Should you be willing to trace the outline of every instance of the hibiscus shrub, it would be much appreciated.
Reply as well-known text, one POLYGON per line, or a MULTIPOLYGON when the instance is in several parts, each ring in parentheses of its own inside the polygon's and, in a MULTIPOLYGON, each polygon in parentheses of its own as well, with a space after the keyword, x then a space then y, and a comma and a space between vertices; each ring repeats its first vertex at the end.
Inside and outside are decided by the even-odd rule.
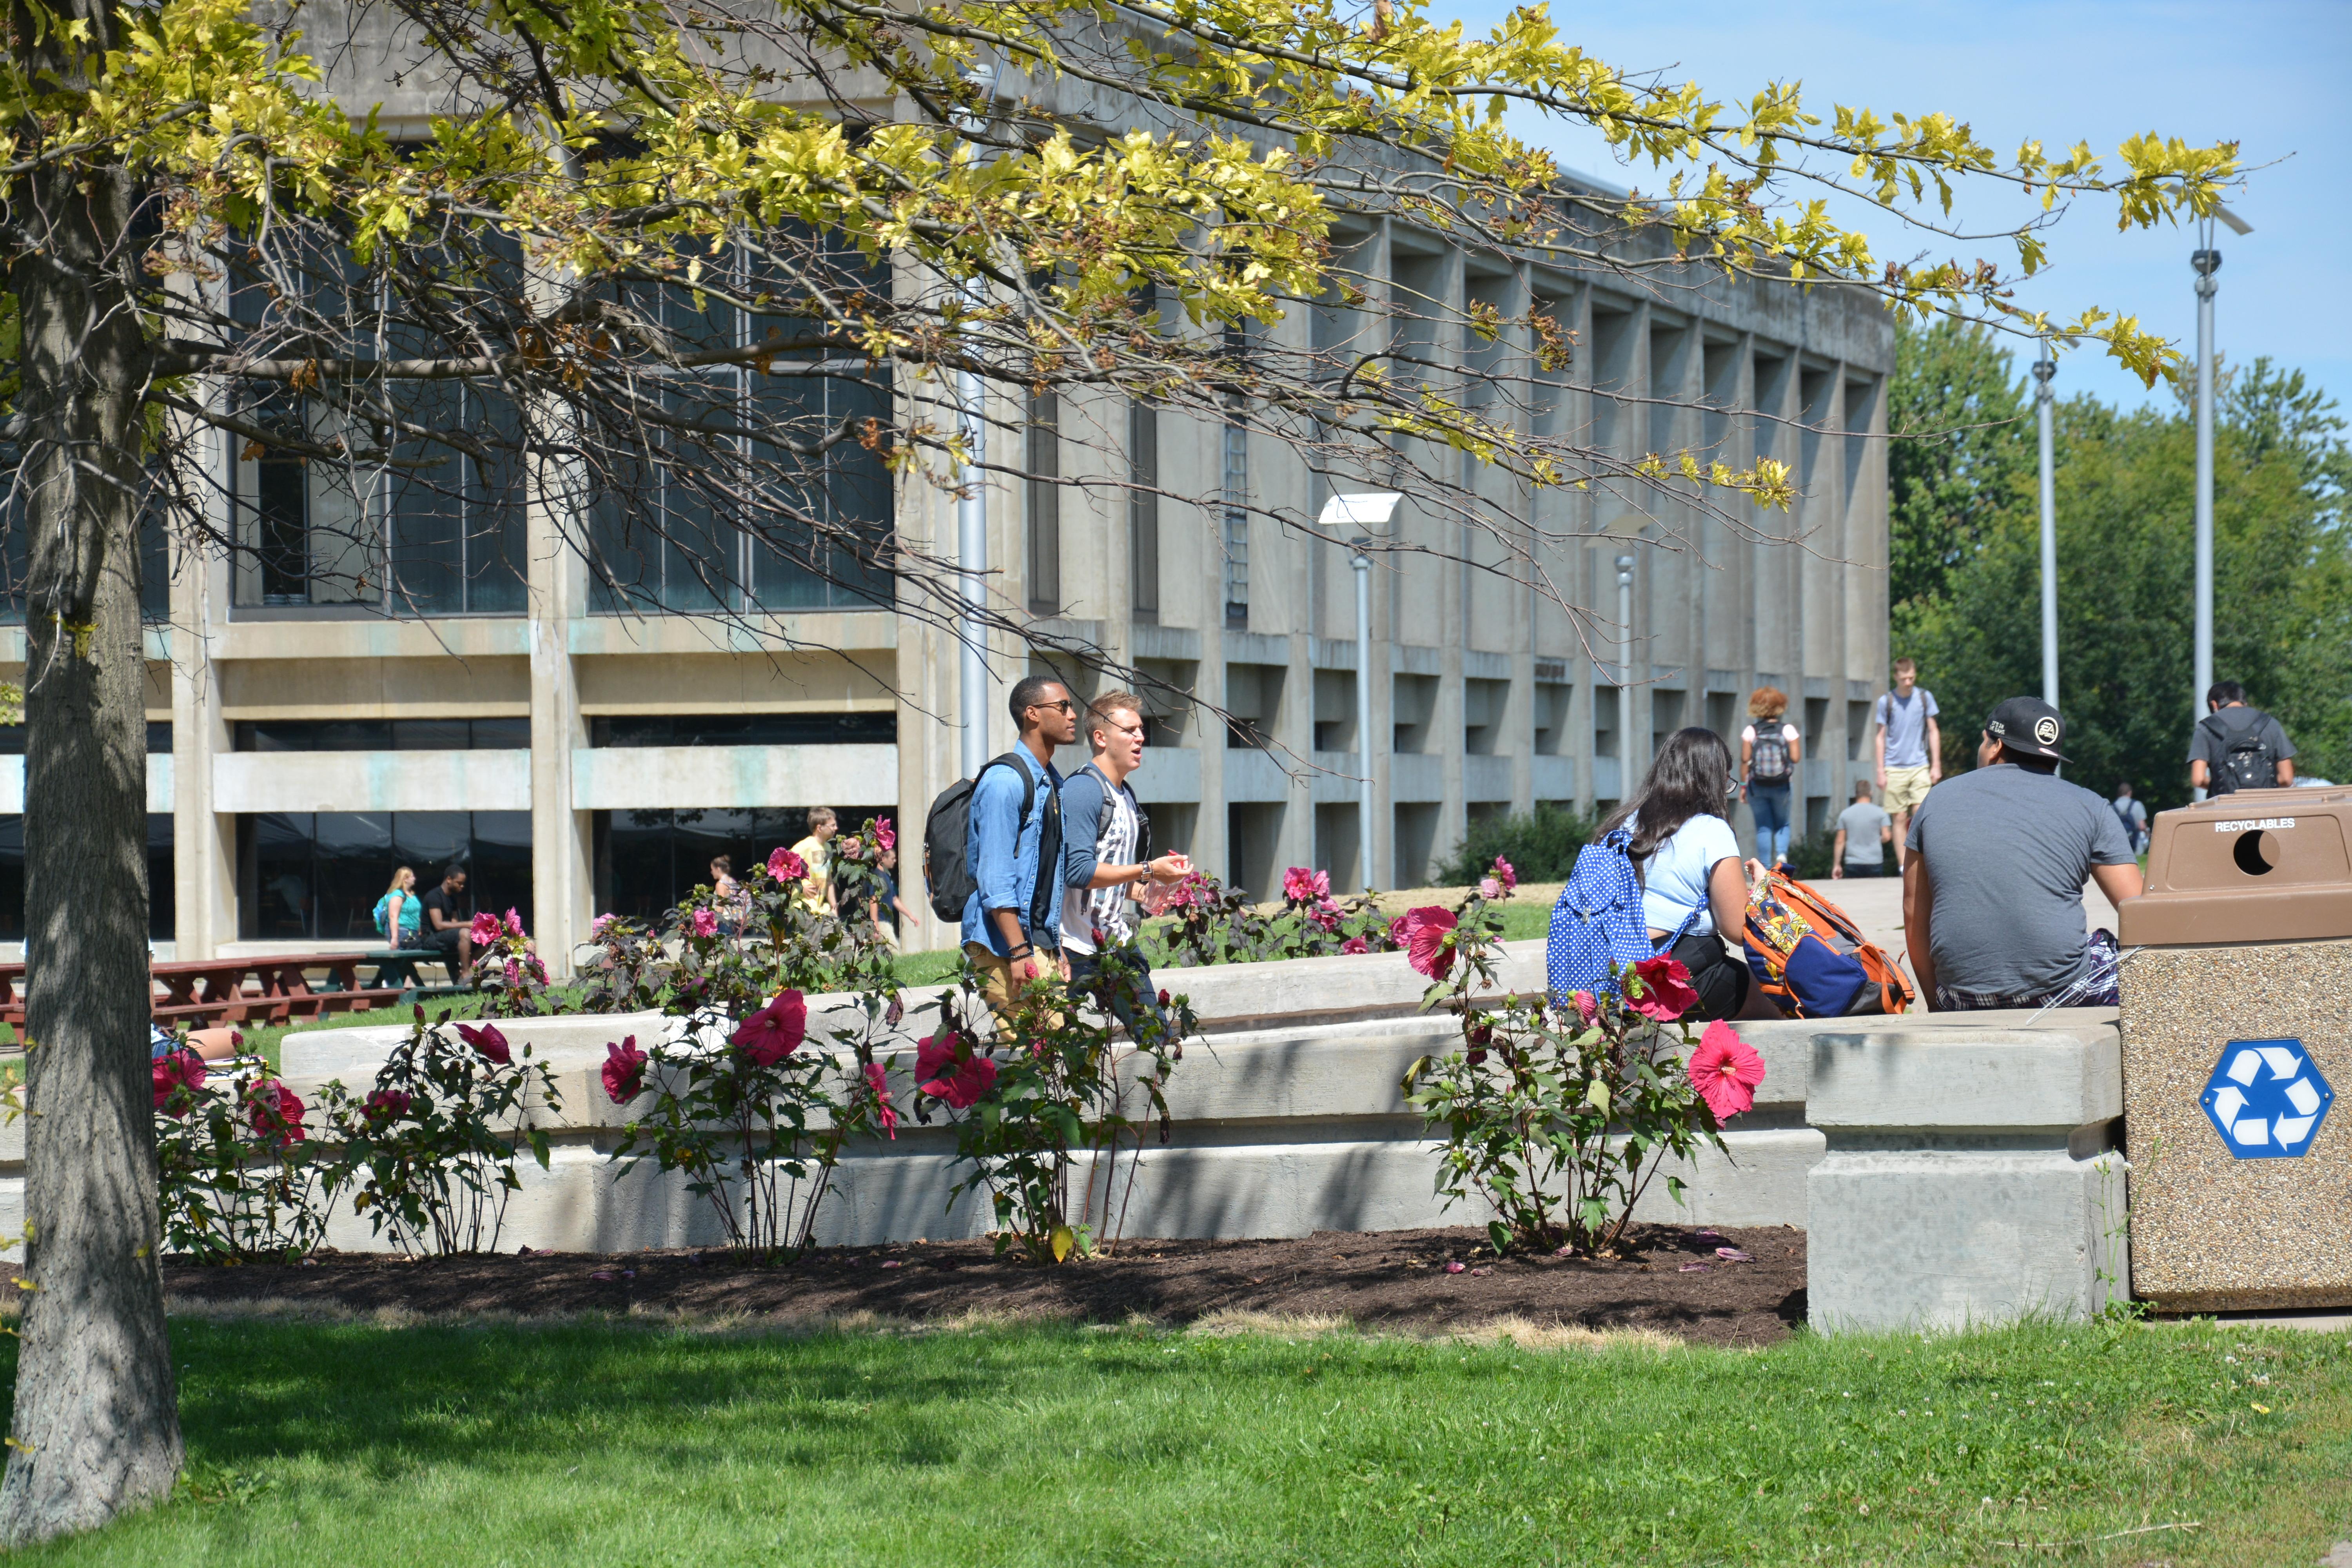
POLYGON ((1123 998, 1136 1023, 1132 1036, 1051 978, 1030 984, 995 1020, 992 1037, 983 1038, 978 978, 967 965, 960 988, 940 997, 937 1027, 919 1046, 915 1071, 917 1120, 944 1111, 955 1127, 958 1160, 972 1167, 949 1192, 950 1209, 965 1193, 984 1188, 992 1201, 997 1252, 1018 1248, 1036 1262, 1056 1262, 1116 1246, 1147 1134, 1165 1143, 1171 1129, 1163 1086, 1198 1023, 1186 999, 1168 993, 1123 998), (1122 1150, 1128 1157, 1124 1184, 1119 1174, 1122 1150))
MULTIPOLYGON (((1404 1095, 1444 1143, 1435 1187, 1450 1203, 1480 1201, 1494 1212, 1488 1229, 1496 1248, 1610 1250, 1622 1238, 1639 1197, 1669 1161, 1685 1161, 1705 1144, 1722 1150, 1721 1124, 1751 1106, 1763 1063, 1726 1023, 1712 1023, 1700 1038, 1677 1022, 1696 1001, 1685 966, 1663 955, 1622 973, 1622 997, 1580 992, 1559 1001, 1496 994, 1492 914, 1447 929, 1442 909, 1408 914, 1412 963, 1433 980, 1423 1004, 1457 1016, 1463 1045, 1444 1057, 1423 1057, 1404 1075, 1404 1095)), ((1665 1188, 1680 1204, 1684 1183, 1669 1172, 1665 1188)))
POLYGON ((322 1160, 306 1124, 308 1107, 257 1058, 208 1065, 184 1045, 152 1062, 161 1218, 166 1248, 203 1262, 295 1261, 315 1249, 322 1238, 329 1205, 319 1194, 322 1160))
POLYGON ((1396 945, 1388 933, 1391 922, 1380 913, 1370 892, 1341 901, 1331 897, 1328 872, 1293 867, 1285 872, 1282 906, 1271 911, 1252 901, 1244 891, 1227 888, 1202 873, 1192 873, 1158 899, 1155 919, 1147 921, 1137 945, 1152 967, 1177 967, 1389 951, 1396 945))
MULTIPOLYGON (((680 1027, 641 1047, 635 1037, 609 1045, 604 1084, 616 1104, 631 1105, 650 1094, 614 1153, 625 1170, 650 1160, 661 1172, 684 1172, 689 1189, 711 1205, 730 1245, 771 1252, 806 1247, 845 1139, 867 1131, 896 1136, 887 1064, 877 1059, 877 1045, 903 1016, 891 951, 868 930, 811 906, 803 892, 804 863, 789 849, 779 848, 725 901, 701 888, 673 913, 667 925, 675 956, 656 1001, 680 1027), (828 1020, 832 1042, 803 1050, 809 1028, 806 993, 819 988, 853 994, 828 1020)), ((836 841, 832 874, 845 907, 858 909, 883 889, 877 856, 896 844, 890 822, 868 818, 858 834, 836 841)), ((609 927, 602 934, 615 976, 643 961, 644 936, 609 927)))
POLYGON ((870 1009, 865 996, 837 1010, 849 1023, 848 1052, 808 1043, 808 1011, 803 993, 788 987, 736 1018, 724 998, 687 1012, 685 1033, 640 1047, 635 1036, 610 1045, 602 1081, 614 1103, 637 1107, 614 1155, 623 1173, 649 1161, 661 1171, 683 1173, 688 1189, 710 1205, 730 1245, 771 1253, 801 1251, 809 1245, 845 1139, 863 1131, 895 1138, 896 1113, 889 1098, 887 1068, 874 1058, 874 1026, 895 1022, 896 995, 870 1009))
POLYGON ((550 1163, 549 1140, 532 1120, 533 1110, 561 1110, 551 1072, 521 1047, 520 1059, 495 1023, 450 1025, 446 1011, 432 1025, 419 1005, 408 1038, 394 1047, 365 1096, 355 1098, 337 1081, 321 1093, 329 1123, 341 1148, 325 1172, 330 1194, 352 1190, 353 1209, 404 1252, 447 1255, 496 1250, 508 1201, 520 1186, 516 1160, 525 1148, 543 1170, 550 1163))

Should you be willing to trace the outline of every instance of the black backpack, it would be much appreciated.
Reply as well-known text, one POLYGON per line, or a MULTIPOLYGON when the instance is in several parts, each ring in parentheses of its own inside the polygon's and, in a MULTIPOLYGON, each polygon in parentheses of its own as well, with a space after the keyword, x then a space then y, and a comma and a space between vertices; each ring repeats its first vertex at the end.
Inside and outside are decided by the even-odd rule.
POLYGON ((1751 754, 1751 783, 1770 784, 1784 782, 1791 775, 1790 753, 1781 723, 1775 721, 1769 724, 1759 726, 1751 754))
POLYGON ((2220 754, 2219 764, 2209 767, 2208 795, 2223 795, 2249 789, 2277 788, 2277 765, 2282 759, 2268 739, 2268 714, 2247 707, 2237 710, 2246 716, 2234 726, 2223 721, 2230 710, 2210 715, 2200 722, 2209 728, 2210 749, 2220 754))
MULTIPOLYGON (((1023 781, 1024 794, 1015 833, 1024 831, 1035 802, 1037 780, 1011 752, 992 759, 973 778, 955 781, 933 801, 926 818, 923 867, 931 908, 940 921, 960 922, 977 882, 966 860, 971 801, 980 777, 997 766, 1011 768, 1023 781)), ((1030 912, 1029 930, 1041 929, 1055 908, 1061 879, 1046 870, 1060 862, 1059 795, 1049 795, 1047 833, 1040 838, 1040 873, 1030 912)))

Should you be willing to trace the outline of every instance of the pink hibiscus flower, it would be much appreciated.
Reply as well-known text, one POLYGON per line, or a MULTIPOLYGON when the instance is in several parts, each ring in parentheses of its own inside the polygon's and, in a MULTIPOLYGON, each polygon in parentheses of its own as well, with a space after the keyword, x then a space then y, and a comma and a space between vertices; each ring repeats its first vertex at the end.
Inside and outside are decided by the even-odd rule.
POLYGON ((511 907, 505 912, 504 924, 508 933, 518 938, 524 936, 524 929, 516 909, 511 907))
POLYGON ((1296 903, 1304 903, 1328 897, 1330 889, 1328 872, 1299 867, 1292 867, 1286 869, 1283 879, 1283 891, 1286 900, 1296 903))
POLYGON ((878 850, 887 852, 896 849, 897 838, 893 819, 886 817, 877 820, 874 825, 873 837, 878 850))
POLYGON ((1599 1015, 1599 1003, 1593 993, 1584 990, 1578 990, 1572 994, 1572 1000, 1581 1024, 1590 1028, 1596 1021, 1599 1015))
POLYGON ((761 1068, 772 1068, 798 1047, 805 1037, 806 1006, 801 991, 787 988, 757 1012, 746 1018, 730 1037, 731 1044, 741 1049, 746 1058, 761 1068))
POLYGON ((620 1042, 608 1044, 608 1058, 602 1069, 602 1081, 611 1100, 615 1104, 625 1104, 642 1091, 644 1076, 648 1059, 647 1054, 638 1048, 632 1034, 620 1042))
POLYGON ((1518 880, 1515 868, 1507 859, 1498 856, 1493 864, 1492 872, 1493 879, 1498 882, 1507 894, 1516 889, 1518 880))
POLYGON ((718 921, 716 912, 707 908, 697 907, 692 912, 690 920, 692 933, 697 938, 714 938, 718 931, 718 921))
POLYGON ((1634 963, 1626 988, 1629 1000, 1637 1012, 1658 1022, 1670 1022, 1679 1019, 1698 1000, 1686 965, 1666 954, 1659 954, 1634 963))
POLYGON ((302 1100, 281 1081, 270 1078, 256 1083, 249 1094, 250 1121, 256 1135, 266 1142, 275 1142, 279 1149, 289 1149, 306 1139, 303 1119, 306 1109, 302 1100))
POLYGON ((1755 1089, 1766 1077, 1766 1067, 1759 1054, 1741 1039, 1727 1023, 1717 1021, 1710 1023, 1686 1066, 1687 1076, 1719 1123, 1753 1108, 1755 1089))
POLYGON ((885 1069, 879 1064, 868 1063, 863 1067, 863 1075, 875 1104, 877 1122, 887 1137, 894 1141, 898 1117, 889 1095, 885 1069))
POLYGON ((1361 935, 1349 937, 1342 944, 1339 951, 1344 954, 1361 954, 1370 952, 1369 944, 1361 935))
MULTIPOLYGON (((152 1069, 153 1109, 163 1110, 173 1090, 184 1087, 192 1092, 203 1087, 206 1078, 206 1068, 201 1058, 194 1051, 181 1047, 153 1060, 152 1069)), ((184 1106, 170 1112, 175 1116, 183 1115, 187 1108, 184 1106)))
POLYGON ((919 1091, 941 1100, 957 1110, 968 1109, 994 1087, 999 1068, 989 1057, 974 1052, 960 1035, 951 1033, 928 1038, 919 1043, 916 1068, 919 1091))
MULTIPOLYGON (((1454 955, 1452 939, 1458 923, 1454 914, 1436 906, 1425 906, 1410 910, 1400 921, 1403 928, 1402 942, 1408 949, 1410 964, 1413 969, 1433 980, 1444 978, 1450 970, 1454 955)), ((1396 926, 1391 927, 1392 939, 1396 934, 1396 926)))
POLYGON ((802 858, 789 848, 780 847, 772 850, 765 865, 770 878, 781 882, 800 880, 806 876, 806 867, 802 858))
POLYGON ((606 930, 618 917, 614 914, 608 913, 596 916, 592 921, 590 935, 592 940, 601 939, 606 930))
POLYGON ((490 1061, 501 1067, 511 1063, 511 1050, 508 1040, 494 1023, 479 1026, 458 1023, 457 1029, 460 1038, 490 1061))
POLYGON ((1478 885, 1479 895, 1483 900, 1495 900, 1503 897, 1503 889, 1498 880, 1491 876, 1481 879, 1478 885))
POLYGON ((474 917, 469 927, 468 935, 472 945, 478 950, 497 944, 504 933, 502 925, 497 915, 483 910, 474 917))

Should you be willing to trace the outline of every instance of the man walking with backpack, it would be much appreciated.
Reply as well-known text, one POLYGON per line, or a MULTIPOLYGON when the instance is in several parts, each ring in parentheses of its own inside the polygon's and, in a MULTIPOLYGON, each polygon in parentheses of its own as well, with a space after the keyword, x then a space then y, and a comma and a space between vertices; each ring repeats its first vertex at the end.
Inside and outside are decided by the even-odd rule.
POLYGON ((1019 731, 1020 745, 984 766, 971 791, 963 858, 974 888, 965 900, 961 936, 964 950, 982 977, 982 997, 993 1010, 1008 1007, 1025 984, 1055 973, 1067 978, 1058 939, 1063 840, 1060 795, 1063 781, 1050 761, 1056 748, 1075 741, 1077 706, 1060 681, 1033 674, 1013 685, 1008 705, 1019 731))
POLYGON ((2292 786, 2295 750, 2274 716, 2246 705, 2244 690, 2239 682, 2226 680, 2215 683, 2207 693, 2209 715, 2196 725, 2189 754, 2191 786, 2219 795, 2243 790, 2292 786))
POLYGON ((1881 805, 1892 819, 1898 872, 1907 865, 1907 835, 1912 815, 1941 775, 1938 709, 1933 694, 1916 686, 1916 662, 1906 656, 1893 662, 1894 688, 1877 698, 1874 706, 1875 782, 1882 794, 1881 805))

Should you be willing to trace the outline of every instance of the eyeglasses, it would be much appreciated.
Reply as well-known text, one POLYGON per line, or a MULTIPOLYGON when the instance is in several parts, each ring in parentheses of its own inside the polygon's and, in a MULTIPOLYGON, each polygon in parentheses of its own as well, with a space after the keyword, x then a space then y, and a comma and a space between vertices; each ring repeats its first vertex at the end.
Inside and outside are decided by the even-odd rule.
POLYGON ((1142 738, 1146 733, 1146 727, 1141 724, 1133 724, 1114 723, 1108 726, 1115 733, 1134 738, 1142 738))
POLYGON ((1027 710, 1034 710, 1040 708, 1056 709, 1066 714, 1075 714, 1077 707, 1072 700, 1065 699, 1052 702, 1039 702, 1027 705, 1027 710))
POLYGON ((1727 797, 1737 797, 1741 788, 1741 782, 1736 773, 1729 778, 1727 788, 1727 797))

